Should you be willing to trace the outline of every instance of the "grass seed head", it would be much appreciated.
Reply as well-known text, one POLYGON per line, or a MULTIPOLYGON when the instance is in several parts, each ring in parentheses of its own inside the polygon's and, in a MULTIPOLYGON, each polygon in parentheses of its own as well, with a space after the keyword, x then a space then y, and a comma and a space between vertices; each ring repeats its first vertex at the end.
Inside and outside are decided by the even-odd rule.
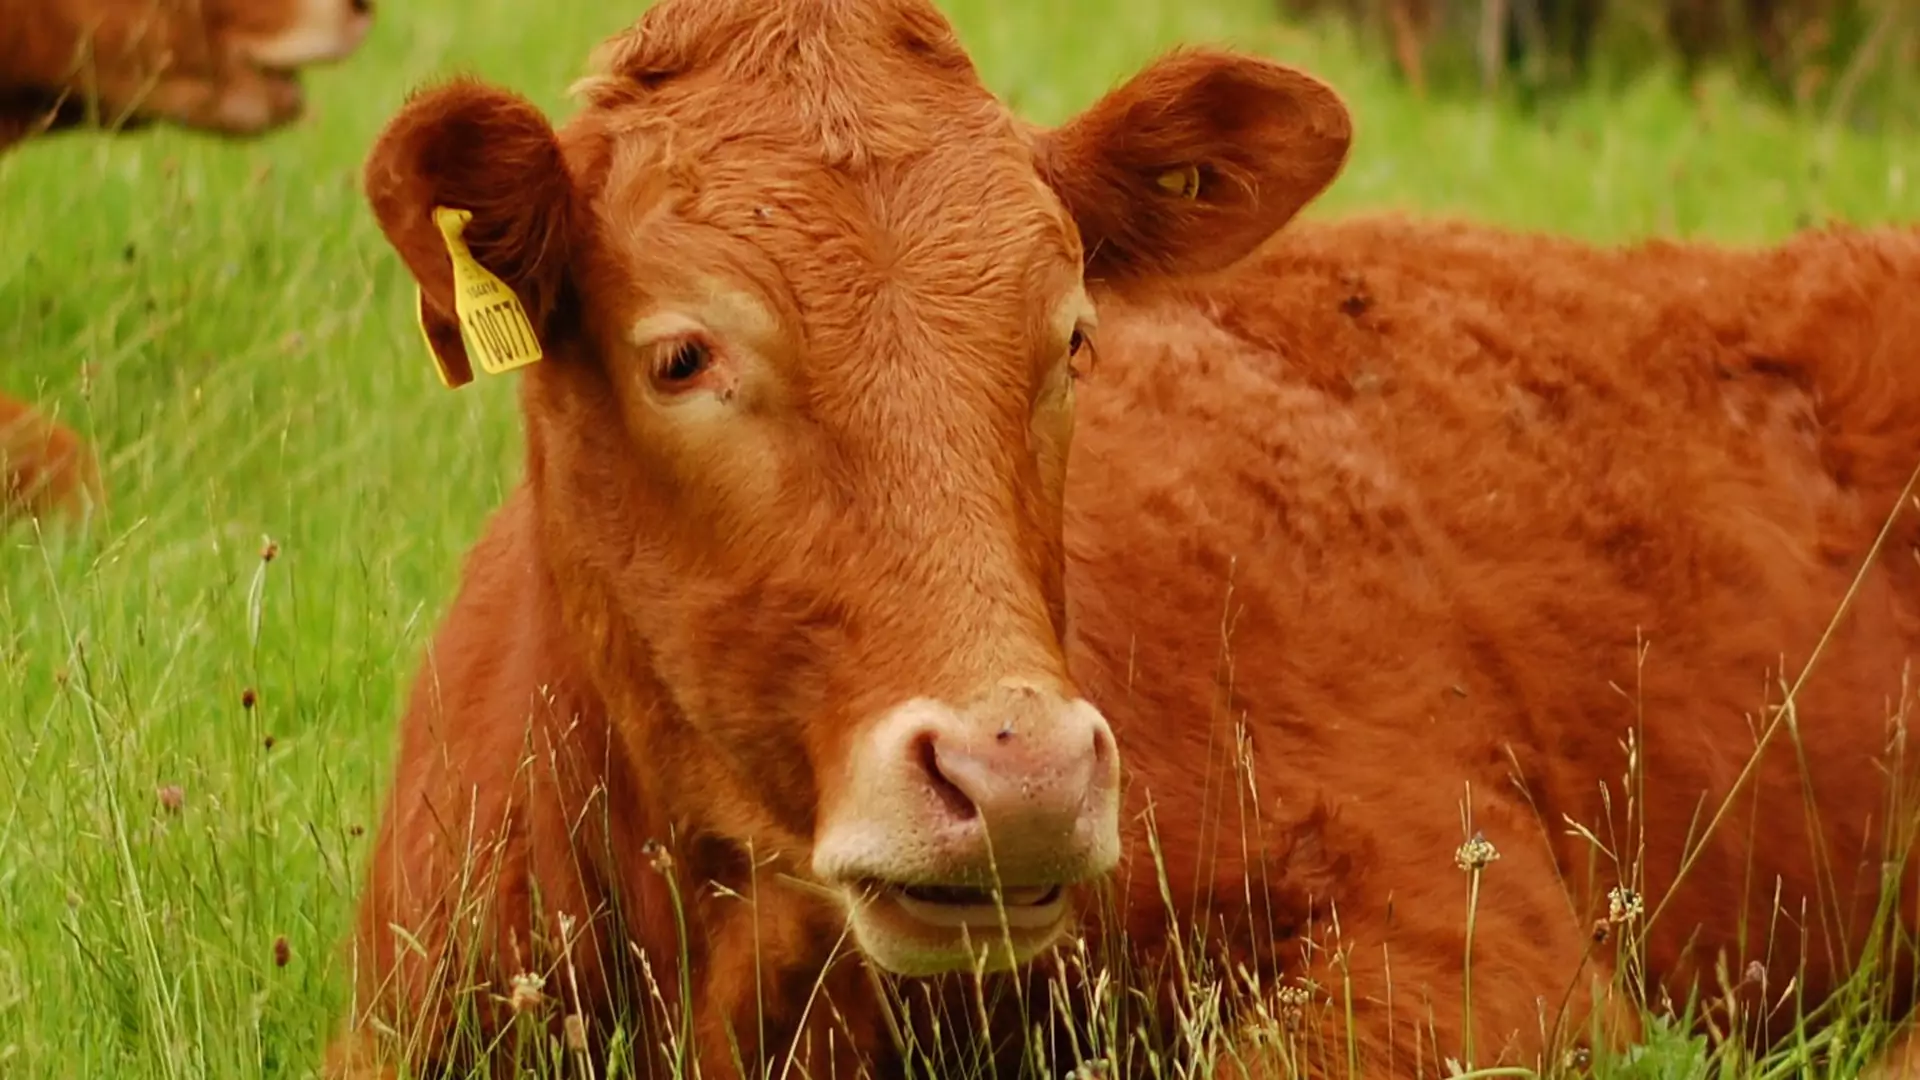
POLYGON ((1499 858, 1498 850, 1479 832, 1475 832, 1474 836, 1456 850, 1455 863, 1461 870, 1470 872, 1480 870, 1499 858))
POLYGON ((511 992, 509 996, 509 1005, 516 1015, 529 1013, 539 1008, 543 1001, 543 992, 544 980, 538 974, 524 972, 513 976, 511 983, 511 992))

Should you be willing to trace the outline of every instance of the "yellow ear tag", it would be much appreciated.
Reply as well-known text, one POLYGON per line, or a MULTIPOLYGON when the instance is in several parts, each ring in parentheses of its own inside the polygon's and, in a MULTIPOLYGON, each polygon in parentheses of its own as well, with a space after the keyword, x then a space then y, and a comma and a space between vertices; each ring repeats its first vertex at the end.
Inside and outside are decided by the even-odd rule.
POLYGON ((1156 178, 1157 185, 1169 194, 1186 199, 1196 198, 1199 190, 1200 182, 1199 171, 1195 165, 1189 164, 1167 171, 1156 178))
POLYGON ((537 362, 543 354, 532 326, 515 292, 474 258, 463 237, 464 228, 471 219, 471 212, 442 206, 434 209, 433 218, 442 234, 452 261, 456 315, 469 356, 478 360, 480 368, 495 376, 537 362))

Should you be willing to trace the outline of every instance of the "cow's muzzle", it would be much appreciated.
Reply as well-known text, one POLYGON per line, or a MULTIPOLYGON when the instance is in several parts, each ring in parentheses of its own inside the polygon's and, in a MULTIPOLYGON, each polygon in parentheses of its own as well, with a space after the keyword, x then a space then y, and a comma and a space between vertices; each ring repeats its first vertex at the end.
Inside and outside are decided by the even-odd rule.
POLYGON ((856 939, 879 965, 903 975, 1021 964, 1057 941, 1071 925, 1073 886, 1107 873, 1118 861, 1118 753, 1104 716, 1090 704, 1029 682, 1005 682, 963 708, 918 698, 892 709, 853 742, 841 789, 824 793, 812 860, 816 876, 847 891, 856 939))

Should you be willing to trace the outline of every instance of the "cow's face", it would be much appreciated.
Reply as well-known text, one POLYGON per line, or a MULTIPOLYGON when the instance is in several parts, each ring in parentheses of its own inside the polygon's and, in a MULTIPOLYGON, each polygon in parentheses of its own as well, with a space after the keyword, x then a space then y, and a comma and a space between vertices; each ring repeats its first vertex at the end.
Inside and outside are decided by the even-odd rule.
POLYGON ((224 48, 224 52, 268 71, 289 72, 308 66, 342 60, 357 50, 371 29, 374 0, 207 0, 204 12, 213 35, 224 48))
POLYGON ((430 217, 438 204, 469 210, 472 251, 522 298, 547 352, 525 386, 534 486, 573 627, 618 715, 624 687, 647 685, 667 704, 616 716, 670 812, 702 829, 789 859, 846 897, 859 944, 883 967, 910 974, 1021 961, 1054 942, 1069 924, 1073 889, 1118 861, 1118 754, 1105 718, 1079 694, 1064 662, 1063 505, 1077 385, 1098 356, 1098 319, 1087 285, 1213 268, 1246 253, 1332 178, 1347 146, 1346 112, 1326 88, 1289 70, 1251 59, 1196 54, 1167 59, 1063 129, 1039 133, 1016 122, 982 85, 944 20, 925 2, 667 0, 606 48, 581 89, 587 108, 559 135, 521 98, 462 82, 414 99, 386 131, 369 164, 369 191, 382 225, 423 285, 423 319, 444 363, 463 375, 446 251, 430 217))

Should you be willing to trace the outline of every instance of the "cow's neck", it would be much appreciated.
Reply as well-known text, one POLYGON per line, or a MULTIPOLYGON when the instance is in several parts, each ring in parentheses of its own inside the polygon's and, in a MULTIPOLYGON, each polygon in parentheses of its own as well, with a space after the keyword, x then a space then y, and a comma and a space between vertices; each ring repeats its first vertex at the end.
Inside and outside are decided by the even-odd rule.
MULTIPOLYGON (((764 1022, 772 1053, 792 1044, 800 1017, 762 1016, 762 1001, 789 1000, 781 983, 815 983, 832 953, 844 917, 833 903, 799 882, 805 871, 776 851, 749 851, 730 838, 757 832, 752 823, 707 821, 675 809, 730 803, 753 805, 749 794, 701 746, 650 664, 640 627, 635 627, 613 585, 575 545, 578 530, 542 502, 533 484, 543 585, 552 598, 531 608, 554 613, 551 630, 566 658, 557 665, 579 683, 566 691, 582 705, 573 738, 586 741, 578 760, 593 761, 605 805, 591 806, 592 785, 571 784, 582 804, 561 809, 603 823, 593 836, 595 888, 620 916, 623 934, 645 953, 647 971, 629 973, 658 988, 675 1029, 680 1026, 680 979, 689 978, 702 1057, 748 1049, 764 1022)), ((868 985, 857 965, 842 963, 834 969, 841 1011, 868 1007, 868 985)), ((607 955, 609 965, 632 966, 635 956, 607 955)), ((610 950, 624 945, 617 935, 602 939, 610 950)), ((837 1053, 844 1053, 846 1034, 839 1031, 837 1053)), ((633 1003, 655 1013, 658 1002, 633 1003)))

